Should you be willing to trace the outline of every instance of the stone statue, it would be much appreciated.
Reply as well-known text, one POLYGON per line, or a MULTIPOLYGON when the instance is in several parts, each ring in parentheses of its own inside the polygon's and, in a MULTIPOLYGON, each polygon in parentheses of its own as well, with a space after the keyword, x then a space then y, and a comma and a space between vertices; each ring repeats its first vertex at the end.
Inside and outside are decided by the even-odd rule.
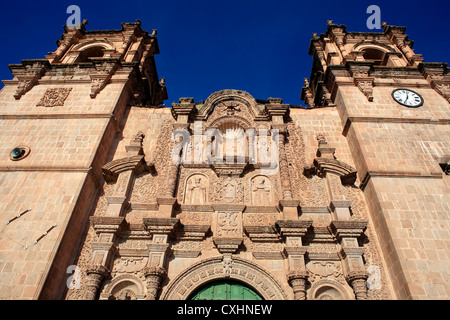
POLYGON ((202 178, 203 177, 198 176, 194 176, 193 179, 191 178, 188 183, 186 193, 185 203, 190 204, 202 204, 206 203, 206 188, 203 183, 202 178))
POLYGON ((259 177, 253 181, 252 194, 253 205, 261 205, 263 206, 270 205, 271 200, 270 197, 270 193, 271 189, 269 183, 266 183, 266 178, 262 177, 259 177))

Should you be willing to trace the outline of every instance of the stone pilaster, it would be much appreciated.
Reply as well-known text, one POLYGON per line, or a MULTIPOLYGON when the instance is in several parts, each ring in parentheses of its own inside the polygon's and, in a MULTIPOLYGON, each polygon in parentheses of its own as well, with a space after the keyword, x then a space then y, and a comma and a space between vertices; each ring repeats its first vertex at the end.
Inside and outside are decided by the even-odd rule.
POLYGON ((283 197, 284 200, 291 200, 293 199, 290 179, 288 162, 287 157, 285 146, 285 142, 287 134, 286 128, 283 126, 279 132, 279 141, 278 145, 279 151, 279 167, 281 179, 281 182, 283 197))
POLYGON ((282 209, 282 219, 291 219, 295 220, 298 219, 298 215, 297 211, 299 200, 293 199, 292 187, 289 170, 289 166, 285 144, 285 142, 288 136, 287 124, 285 122, 289 114, 289 106, 282 103, 282 99, 268 98, 269 104, 266 105, 266 110, 270 117, 272 122, 272 130, 278 130, 278 159, 279 172, 281 180, 281 189, 284 202, 280 201, 280 206, 282 209))
POLYGON ((331 224, 330 229, 340 244, 341 249, 339 254, 343 263, 344 272, 349 285, 353 288, 356 299, 360 300, 367 299, 367 290, 366 285, 367 273, 366 273, 363 259, 363 255, 365 251, 364 247, 359 246, 357 238, 362 235, 367 225, 367 221, 332 221, 331 224))
POLYGON ((306 249, 302 243, 302 239, 306 234, 308 230, 312 225, 312 221, 306 220, 278 220, 276 223, 280 235, 285 243, 285 251, 287 255, 289 264, 288 266, 287 279, 294 292, 294 299, 299 300, 306 300, 306 291, 307 277, 308 273, 306 269, 305 260, 306 249))
POLYGON ((156 300, 158 296, 158 292, 160 288, 160 285, 166 274, 165 266, 167 262, 167 258, 170 248, 169 238, 180 226, 179 219, 171 218, 144 218, 143 222, 147 230, 152 237, 152 242, 147 245, 148 253, 148 262, 143 271, 146 278, 147 294, 147 300, 156 300))

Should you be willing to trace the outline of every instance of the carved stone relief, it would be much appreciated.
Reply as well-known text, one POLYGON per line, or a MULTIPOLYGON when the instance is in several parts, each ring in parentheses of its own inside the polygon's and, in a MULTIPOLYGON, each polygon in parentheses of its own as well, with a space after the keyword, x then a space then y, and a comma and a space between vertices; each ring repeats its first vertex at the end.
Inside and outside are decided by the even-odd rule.
POLYGON ((157 188, 154 181, 154 177, 149 173, 147 173, 136 177, 133 190, 131 196, 130 201, 140 203, 152 203, 156 202, 156 194, 157 188))
POLYGON ((182 166, 180 170, 180 175, 177 196, 179 203, 197 205, 205 204, 215 202, 220 195, 215 195, 214 185, 217 180, 216 174, 209 169, 201 168, 191 169, 193 168, 186 168, 182 166), (194 192, 194 196, 196 196, 197 200, 191 203, 192 199, 192 192, 194 192), (205 199, 203 202, 199 202, 199 200, 205 199))
POLYGON ((230 203, 235 202, 236 198, 237 191, 236 190, 236 181, 234 181, 231 177, 227 177, 223 183, 223 187, 222 191, 223 199, 224 201, 230 203))
POLYGON ((205 176, 198 174, 192 176, 187 180, 186 187, 184 203, 187 204, 204 204, 208 202, 207 198, 208 192, 208 184, 209 186, 208 180, 205 176))
POLYGON ((147 263, 148 259, 149 258, 141 257, 125 257, 121 258, 116 258, 114 265, 113 271, 119 273, 134 273, 138 272, 144 268, 147 263))
POLYGON ((232 238, 235 237, 242 237, 242 212, 233 212, 227 211, 225 212, 217 212, 217 222, 215 236, 220 237, 232 238))
POLYGON ((342 275, 341 263, 337 261, 332 262, 328 261, 311 261, 306 264, 307 269, 310 273, 309 277, 312 282, 331 277, 337 278, 342 275), (315 280, 311 280, 312 277, 315 280))
POLYGON ((72 89, 73 88, 50 88, 48 89, 47 89, 44 95, 41 99, 37 106, 52 107, 63 106, 65 101, 70 93, 72 89))
POLYGON ((274 225, 276 221, 278 218, 278 213, 245 213, 243 218, 244 224, 244 225, 249 226, 263 226, 274 225))
POLYGON ((252 205, 256 205, 265 206, 273 204, 272 195, 273 194, 272 189, 271 182, 269 178, 264 176, 256 176, 251 180, 252 194, 252 205))

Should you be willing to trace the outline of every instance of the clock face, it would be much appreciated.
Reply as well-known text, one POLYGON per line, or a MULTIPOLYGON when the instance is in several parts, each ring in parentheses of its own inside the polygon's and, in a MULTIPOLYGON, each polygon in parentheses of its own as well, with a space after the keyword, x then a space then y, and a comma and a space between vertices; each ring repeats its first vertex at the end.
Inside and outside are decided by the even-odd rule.
POLYGON ((397 89, 392 92, 392 96, 395 101, 396 101, 400 104, 407 107, 419 107, 423 105, 424 101, 423 97, 419 94, 411 90, 407 89, 397 89))

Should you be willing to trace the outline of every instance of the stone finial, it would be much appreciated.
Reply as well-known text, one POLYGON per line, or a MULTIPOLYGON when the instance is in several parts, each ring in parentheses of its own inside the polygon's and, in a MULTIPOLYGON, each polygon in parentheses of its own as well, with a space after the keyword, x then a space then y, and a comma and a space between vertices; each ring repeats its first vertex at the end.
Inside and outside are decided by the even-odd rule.
POLYGON ((309 82, 308 78, 304 78, 304 87, 309 88, 309 82))
POLYGON ((145 136, 145 135, 141 130, 139 131, 135 134, 135 135, 133 139, 133 141, 140 142, 142 142, 145 136))
POLYGON ((325 137, 322 133, 318 133, 316 137, 317 141, 318 139, 319 145, 322 144, 327 144, 326 138, 325 137))

